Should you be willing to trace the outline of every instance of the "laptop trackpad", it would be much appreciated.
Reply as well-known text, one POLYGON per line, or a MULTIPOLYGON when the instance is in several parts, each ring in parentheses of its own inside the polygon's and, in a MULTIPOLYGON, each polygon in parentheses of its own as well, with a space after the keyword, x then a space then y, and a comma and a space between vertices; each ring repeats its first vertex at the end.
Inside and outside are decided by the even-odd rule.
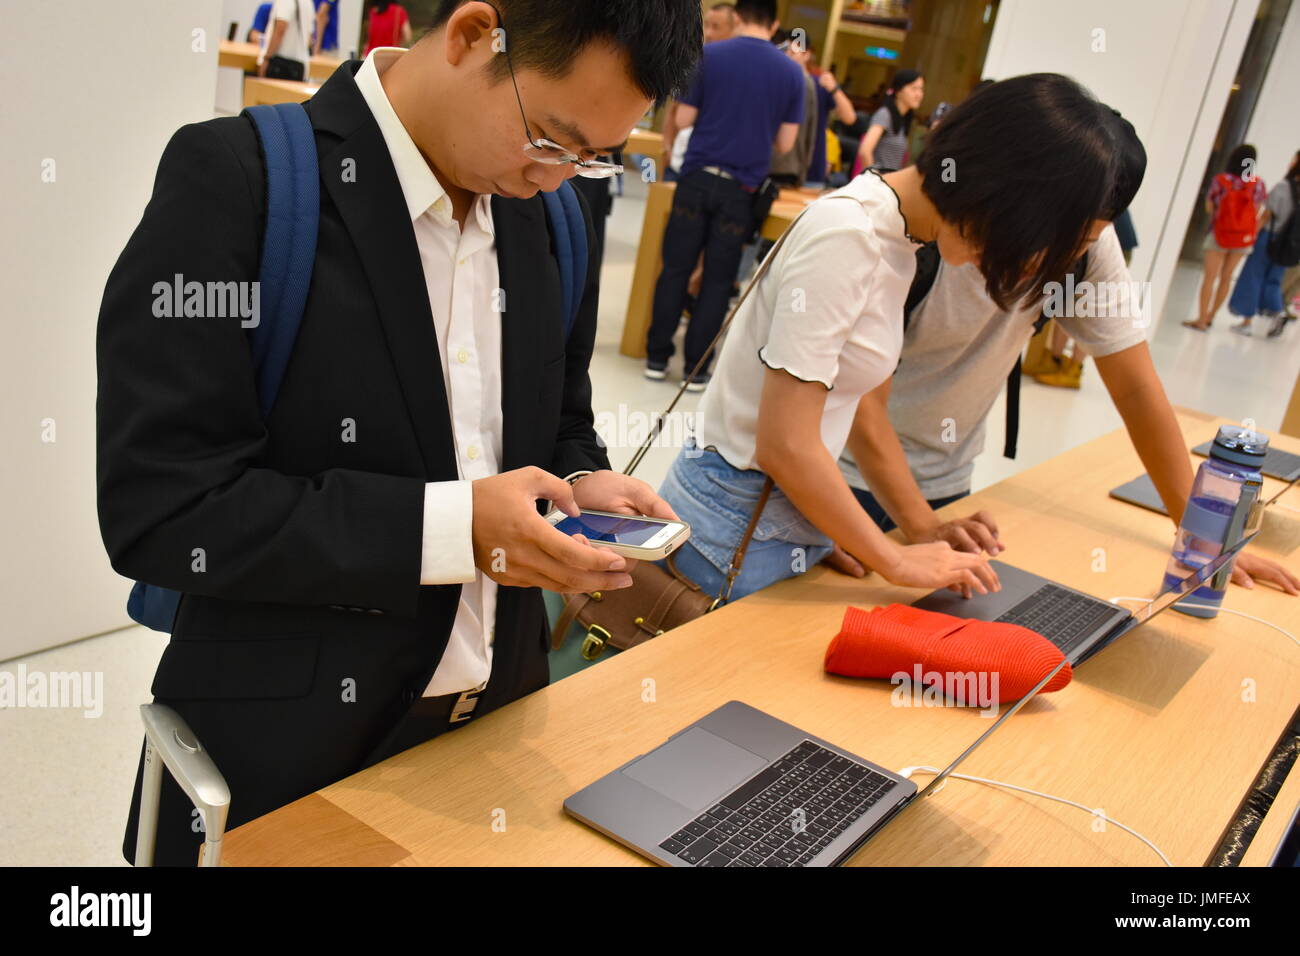
POLYGON ((630 765, 621 772, 663 795, 690 809, 705 809, 730 792, 745 779, 767 765, 767 760, 699 727, 693 727, 630 765))

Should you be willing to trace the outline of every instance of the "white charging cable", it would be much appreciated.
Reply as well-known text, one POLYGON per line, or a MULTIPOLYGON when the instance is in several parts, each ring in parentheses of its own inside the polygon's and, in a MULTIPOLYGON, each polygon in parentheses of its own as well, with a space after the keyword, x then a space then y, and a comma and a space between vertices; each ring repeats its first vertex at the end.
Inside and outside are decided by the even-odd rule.
MULTIPOLYGON (((1184 600, 1176 603, 1175 608, 1186 607, 1208 609, 1216 609, 1225 613, 1233 614, 1270 627, 1285 635, 1295 643, 1300 646, 1300 639, 1285 629, 1278 625, 1263 619, 1235 609, 1214 605, 1188 603, 1184 600)), ((1142 597, 1119 596, 1108 599, 1112 603, 1127 601, 1140 602, 1150 604, 1153 599, 1142 597)))
MULTIPOLYGON (((1132 835, 1143 842, 1159 856, 1166 866, 1173 867, 1172 863, 1152 841, 1131 828, 1105 814, 1102 810, 1091 808, 1071 800, 1008 783, 959 773, 950 773, 949 778, 956 778, 991 786, 1004 788, 1044 798, 1074 807, 1116 826, 1132 835)), ((908 780, 914 772, 937 774, 941 772, 938 768, 927 766, 910 766, 902 769, 899 774, 908 780)))

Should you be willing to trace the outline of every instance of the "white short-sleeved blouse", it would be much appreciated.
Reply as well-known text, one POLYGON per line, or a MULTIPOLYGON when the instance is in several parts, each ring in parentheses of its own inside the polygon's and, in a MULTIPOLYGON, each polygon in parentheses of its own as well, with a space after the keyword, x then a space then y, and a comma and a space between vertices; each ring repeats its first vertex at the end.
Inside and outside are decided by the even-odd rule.
POLYGON ((802 380, 819 382, 828 389, 820 437, 832 457, 838 457, 845 447, 859 399, 887 379, 897 366, 903 338, 902 311, 915 270, 916 241, 910 240, 896 194, 877 173, 868 171, 833 193, 816 200, 790 228, 767 271, 735 317, 698 410, 695 437, 700 446, 714 448, 735 468, 754 469, 759 405, 766 368, 782 369, 802 380))

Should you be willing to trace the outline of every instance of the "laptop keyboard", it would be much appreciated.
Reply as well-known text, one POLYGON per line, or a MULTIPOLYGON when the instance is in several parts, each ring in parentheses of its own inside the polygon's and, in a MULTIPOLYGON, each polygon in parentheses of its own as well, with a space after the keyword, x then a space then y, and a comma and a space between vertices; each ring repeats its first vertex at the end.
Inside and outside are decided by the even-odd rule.
POLYGON ((694 866, 803 866, 869 810, 896 786, 896 781, 807 739, 665 841, 659 847, 694 866))
POLYGON ((1050 583, 1044 585, 995 620, 1015 624, 1037 631, 1068 655, 1111 616, 1117 609, 1112 605, 1050 583))

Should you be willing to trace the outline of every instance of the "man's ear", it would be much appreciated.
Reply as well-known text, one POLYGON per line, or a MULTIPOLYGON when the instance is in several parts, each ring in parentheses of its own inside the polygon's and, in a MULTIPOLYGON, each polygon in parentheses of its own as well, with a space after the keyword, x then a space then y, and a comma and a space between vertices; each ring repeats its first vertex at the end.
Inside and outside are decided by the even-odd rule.
MULTIPOLYGON (((483 44, 490 46, 496 38, 493 31, 500 25, 495 10, 486 3, 468 3, 457 8, 445 24, 443 41, 444 55, 449 65, 457 66, 483 44)), ((508 43, 508 38, 502 37, 508 43)))

